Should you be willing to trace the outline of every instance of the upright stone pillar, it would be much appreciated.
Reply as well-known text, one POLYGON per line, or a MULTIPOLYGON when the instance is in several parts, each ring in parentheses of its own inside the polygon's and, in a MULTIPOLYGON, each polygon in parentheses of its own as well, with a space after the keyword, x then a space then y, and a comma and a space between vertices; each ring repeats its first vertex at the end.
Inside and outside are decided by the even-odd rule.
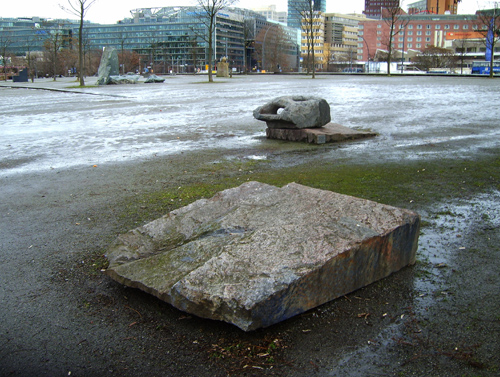
POLYGON ((229 77, 229 63, 228 63, 226 58, 224 57, 221 62, 219 62, 217 66, 217 70, 216 77, 229 77))

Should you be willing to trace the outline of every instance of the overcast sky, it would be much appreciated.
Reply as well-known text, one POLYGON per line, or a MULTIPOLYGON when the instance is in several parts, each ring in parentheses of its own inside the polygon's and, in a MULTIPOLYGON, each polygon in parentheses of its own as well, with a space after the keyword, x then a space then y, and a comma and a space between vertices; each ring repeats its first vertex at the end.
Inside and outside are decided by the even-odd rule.
MULTIPOLYGON (((93 22, 108 23, 113 23, 124 18, 130 17, 130 10, 138 8, 149 7, 178 6, 196 5, 198 0, 96 0, 89 10, 86 19, 93 22)), ((69 0, 26 0, 18 2, 11 0, 3 0, 0 9, 0 17, 30 17, 37 16, 45 18, 78 18, 61 10, 60 5, 67 6, 69 0)), ((364 6, 364 0, 327 0, 327 12, 350 13, 362 13, 364 6)), ((274 3, 277 7, 277 10, 286 10, 287 4, 287 0, 240 0, 234 4, 239 7, 251 9, 259 7, 264 7, 274 3)), ((490 8, 494 6, 495 1, 477 0, 463 0, 459 5, 459 13, 464 14, 473 14, 478 9, 490 8)), ((403 1, 403 8, 406 8, 406 4, 415 2, 415 0, 403 1)))

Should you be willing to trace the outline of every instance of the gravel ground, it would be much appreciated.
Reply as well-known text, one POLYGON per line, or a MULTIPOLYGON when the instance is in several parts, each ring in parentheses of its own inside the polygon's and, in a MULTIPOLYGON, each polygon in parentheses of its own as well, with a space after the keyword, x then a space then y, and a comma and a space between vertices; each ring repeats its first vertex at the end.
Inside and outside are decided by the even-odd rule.
MULTIPOLYGON (((122 161, 111 159, 98 163, 63 164, 36 170, 37 157, 43 166, 47 160, 33 152, 0 159, 0 246, 0 376, 224 376, 228 375, 331 376, 500 376, 500 261, 500 193, 499 188, 500 164, 492 165, 490 178, 466 188, 447 186, 437 175, 434 179, 449 196, 406 201, 407 207, 420 213, 424 221, 419 244, 418 263, 356 292, 269 328, 245 333, 231 325, 187 315, 143 292, 123 287, 101 274, 106 246, 119 234, 162 215, 166 209, 150 198, 185 186, 214 185, 219 181, 235 182, 273 174, 316 161, 353 166, 376 160, 399 161, 402 170, 410 166, 416 157, 431 163, 445 157, 471 163, 491 155, 499 156, 499 140, 490 137, 498 130, 498 110, 491 107, 487 120, 468 112, 474 131, 465 128, 464 113, 449 121, 445 132, 437 127, 434 131, 402 140, 403 130, 378 126, 387 123, 380 114, 369 122, 361 112, 352 112, 363 128, 372 128, 381 134, 376 140, 318 147, 267 141, 249 130, 250 144, 183 149, 171 154, 139 156, 122 161), (388 152, 396 141, 406 145, 391 156, 388 152), (207 168, 222 163, 222 172, 207 168), (478 140, 483 134, 485 143, 470 142, 478 140)), ((478 90, 487 87, 486 97, 496 93, 489 81, 469 79, 445 85, 478 90)), ((389 93, 396 87, 418 85, 412 79, 390 83, 389 93)), ((17 90, 0 88, 1 99, 16 97, 17 90)), ((3 146, 16 147, 9 133, 0 134, 3 146)), ((309 81, 294 77, 293 85, 310 87, 309 81)), ((186 200, 174 198, 170 209, 183 205, 186 200)), ((65 80, 50 87, 65 90, 69 84, 65 80)), ((440 115, 435 124, 450 118, 449 113, 440 115)), ((64 109, 61 119, 67 119, 72 109, 64 109)), ((392 119, 391 106, 387 106, 384 115, 392 119)), ((7 116, 12 109, 2 109, 2 114, 7 116)), ((432 129, 432 119, 426 119, 432 129)))

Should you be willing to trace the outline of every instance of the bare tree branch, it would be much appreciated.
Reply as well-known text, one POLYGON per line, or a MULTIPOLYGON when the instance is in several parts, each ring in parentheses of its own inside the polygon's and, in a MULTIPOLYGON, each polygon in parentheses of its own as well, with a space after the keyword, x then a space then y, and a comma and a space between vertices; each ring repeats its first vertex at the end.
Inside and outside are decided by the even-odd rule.
POLYGON ((315 10, 315 0, 303 0, 299 2, 295 2, 291 7, 300 15, 301 19, 302 31, 304 31, 306 36, 307 57, 306 58, 307 71, 312 73, 312 77, 314 80, 316 71, 315 64, 315 47, 314 49, 315 31, 314 26, 319 12, 315 10))
POLYGON ((238 0, 197 0, 198 5, 203 11, 198 18, 204 25, 206 29, 206 35, 202 38, 208 43, 208 72, 209 82, 213 82, 213 77, 212 73, 214 44, 216 42, 215 37, 217 18, 218 13, 236 2, 238 0))
POLYGON ((406 13, 401 9, 399 0, 392 0, 388 6, 382 10, 382 17, 384 21, 389 28, 389 34, 387 37, 386 45, 388 50, 387 59, 387 75, 390 76, 391 72, 390 70, 392 58, 393 46, 394 40, 396 35, 400 34, 406 27, 410 21, 410 20, 406 13))
POLYGON ((493 78, 494 72, 493 68, 494 66, 494 55, 495 47, 500 40, 500 9, 497 8, 497 3, 495 3, 495 8, 487 10, 482 10, 477 12, 478 20, 478 27, 477 31, 484 35, 485 39, 486 49, 486 53, 485 60, 490 62, 489 76, 493 78))
POLYGON ((83 39, 83 29, 84 19, 86 14, 88 10, 97 0, 67 0, 69 5, 69 9, 61 5, 59 6, 65 11, 78 17, 80 21, 79 28, 78 44, 79 48, 79 76, 80 86, 85 86, 84 79, 84 70, 83 47, 84 42, 83 39))

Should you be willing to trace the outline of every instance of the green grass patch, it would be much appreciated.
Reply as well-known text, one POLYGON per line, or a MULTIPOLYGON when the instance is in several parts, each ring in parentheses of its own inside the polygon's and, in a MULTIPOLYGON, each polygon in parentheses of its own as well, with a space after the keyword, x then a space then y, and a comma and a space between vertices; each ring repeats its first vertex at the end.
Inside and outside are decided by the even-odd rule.
POLYGON ((209 198, 221 190, 238 186, 247 181, 258 181, 280 187, 289 183, 294 182, 308 186, 372 200, 382 203, 412 209, 417 209, 431 203, 455 199, 466 199, 479 192, 484 192, 491 189, 500 189, 500 157, 489 157, 475 161, 455 160, 447 160, 424 162, 418 161, 368 164, 364 165, 324 161, 318 162, 314 161, 286 168, 274 168, 272 161, 246 160, 226 160, 208 163, 198 163, 193 169, 189 177, 183 177, 182 183, 172 182, 172 187, 167 187, 163 190, 141 195, 128 205, 127 216, 135 216, 136 222, 147 221, 201 198, 209 198), (484 183, 478 186, 479 181, 484 183))

